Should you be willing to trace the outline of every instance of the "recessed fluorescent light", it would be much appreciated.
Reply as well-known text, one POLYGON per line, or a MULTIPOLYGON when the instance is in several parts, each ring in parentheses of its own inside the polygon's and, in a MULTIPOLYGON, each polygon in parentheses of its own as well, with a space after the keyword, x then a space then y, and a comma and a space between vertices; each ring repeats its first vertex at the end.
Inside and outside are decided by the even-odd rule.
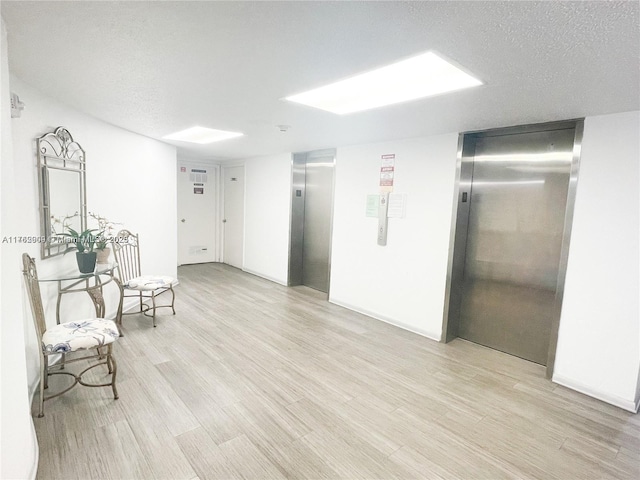
POLYGON ((480 85, 482 82, 431 52, 405 60, 319 88, 284 98, 287 100, 303 104, 338 114, 346 114, 462 89, 480 85))
POLYGON ((237 137, 244 135, 242 133, 225 131, 207 128, 198 126, 195 126, 184 130, 164 136, 164 139, 202 144, 206 144, 237 137))

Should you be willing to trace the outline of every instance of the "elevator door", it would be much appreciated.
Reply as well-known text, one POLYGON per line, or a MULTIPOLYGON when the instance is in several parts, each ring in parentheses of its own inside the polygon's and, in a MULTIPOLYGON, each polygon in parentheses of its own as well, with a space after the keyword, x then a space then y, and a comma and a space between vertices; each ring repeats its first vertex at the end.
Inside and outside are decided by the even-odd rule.
POLYGON ((560 260, 575 129, 556 130, 495 136, 480 136, 475 139, 471 189, 459 319, 459 337, 544 365, 547 360, 560 260))
POLYGON ((328 293, 329 285, 330 250, 334 160, 334 156, 317 156, 309 155, 306 160, 305 173, 304 226, 302 256, 302 283, 307 286, 328 293))

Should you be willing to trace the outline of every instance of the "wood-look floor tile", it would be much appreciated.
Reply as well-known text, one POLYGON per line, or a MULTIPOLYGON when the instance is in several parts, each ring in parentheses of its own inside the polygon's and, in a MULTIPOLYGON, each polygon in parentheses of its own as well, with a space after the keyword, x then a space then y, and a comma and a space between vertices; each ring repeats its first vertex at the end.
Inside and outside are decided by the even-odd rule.
POLYGON ((185 456, 188 458, 199 479, 203 480, 210 479, 239 479, 243 478, 203 428, 197 428, 177 436, 176 440, 185 456))
POLYGON ((91 475, 91 478, 154 478, 154 473, 147 460, 127 421, 121 421, 91 432, 82 432, 81 437, 90 437, 93 432, 94 448, 79 447, 79 450, 87 449, 86 464, 90 466, 96 464, 90 453, 97 447, 99 451, 98 457, 105 472, 98 472, 97 476, 91 475))
POLYGON ((296 440, 286 445, 279 445, 275 448, 260 441, 254 443, 267 458, 282 471, 287 478, 292 479, 324 479, 329 480, 339 478, 338 474, 326 464, 324 460, 315 453, 300 440, 296 440))
POLYGON ((640 461, 638 458, 638 452, 634 452, 629 455, 630 451, 626 449, 622 449, 617 455, 615 460, 610 463, 616 467, 620 473, 620 479, 635 479, 640 478, 640 461))
POLYGON ((404 446, 392 454, 389 458, 392 462, 396 463, 411 472, 412 478, 420 479, 439 480, 450 480, 458 479, 459 477, 425 456, 413 448, 408 446, 404 446))
MULTIPOLYGON (((124 319, 124 336, 115 344, 120 399, 114 402, 109 388, 78 388, 45 404, 45 418, 34 420, 40 448, 38 479, 135 479, 176 478, 191 479, 224 478, 353 479, 362 478, 493 479, 512 478, 551 479, 634 479, 640 477, 640 417, 557 385, 544 378, 544 367, 458 339, 445 345, 326 302, 326 295, 304 287, 287 288, 218 263, 180 267, 175 316, 162 314, 155 329, 149 319, 135 314, 124 319)), ((107 372, 96 368, 86 378, 101 380, 107 372)))
POLYGON ((137 378, 137 383, 140 390, 140 395, 146 397, 146 403, 151 406, 153 412, 160 417, 164 418, 168 429, 174 435, 178 435, 199 426, 198 421, 180 398, 170 386, 155 366, 147 362, 139 361, 132 367, 137 378))
POLYGON ((283 472, 279 469, 244 435, 228 441, 220 445, 219 448, 227 459, 240 474, 246 479, 282 479, 286 478, 283 472))
POLYGON ((128 423, 144 458, 151 459, 148 463, 154 479, 165 479, 169 480, 190 479, 196 474, 189 461, 183 453, 177 440, 171 433, 166 426, 163 419, 151 414, 138 414, 128 417, 128 423))
POLYGON ((391 463, 383 456, 379 454, 373 456, 363 448, 360 440, 354 437, 345 439, 327 430, 316 430, 300 439, 305 445, 325 462, 338 474, 339 478, 397 478, 396 474, 409 474, 401 469, 394 471, 390 468, 391 463))
POLYGON ((292 414, 284 407, 278 405, 274 402, 269 403, 266 398, 253 403, 237 403, 223 408, 227 413, 250 439, 259 438, 266 439, 275 444, 288 444, 309 432, 309 428, 292 414))

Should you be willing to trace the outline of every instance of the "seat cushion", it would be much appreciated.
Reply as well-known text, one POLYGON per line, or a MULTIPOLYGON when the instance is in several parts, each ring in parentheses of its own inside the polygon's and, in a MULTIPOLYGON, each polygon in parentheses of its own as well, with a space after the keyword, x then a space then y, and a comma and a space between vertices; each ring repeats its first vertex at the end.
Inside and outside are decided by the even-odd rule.
POLYGON ((45 353, 61 353, 70 352, 87 349, 110 344, 119 338, 119 332, 117 326, 113 321, 99 318, 90 319, 64 323, 48 328, 42 338, 42 348, 45 353))
POLYGON ((143 275, 132 279, 123 284, 124 288, 133 290, 150 291, 162 288, 169 288, 174 281, 174 278, 169 276, 165 276, 143 275))

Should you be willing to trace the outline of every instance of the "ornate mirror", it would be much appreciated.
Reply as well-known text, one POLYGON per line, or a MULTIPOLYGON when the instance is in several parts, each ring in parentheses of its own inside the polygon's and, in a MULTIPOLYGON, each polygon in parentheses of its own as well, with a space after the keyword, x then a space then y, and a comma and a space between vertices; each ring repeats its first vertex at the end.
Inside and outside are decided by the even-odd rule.
POLYGON ((74 141, 69 131, 62 127, 58 127, 54 132, 48 133, 37 139, 39 191, 40 200, 41 234, 43 238, 41 253, 43 259, 64 253, 69 248, 69 244, 59 235, 71 228, 78 231, 85 230, 87 223, 85 153, 79 144, 74 141))

